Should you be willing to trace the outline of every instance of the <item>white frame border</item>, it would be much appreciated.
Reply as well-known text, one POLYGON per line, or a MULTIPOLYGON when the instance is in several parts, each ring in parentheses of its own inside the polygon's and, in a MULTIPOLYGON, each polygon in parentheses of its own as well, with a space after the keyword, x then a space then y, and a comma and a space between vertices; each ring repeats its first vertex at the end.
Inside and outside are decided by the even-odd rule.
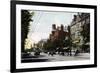
POLYGON ((81 65, 85 65, 94 64, 94 9, 79 8, 75 8, 71 7, 73 8, 69 7, 59 7, 45 6, 28 5, 23 5, 17 4, 16 7, 16 69, 31 68, 35 68, 46 67, 65 66, 81 65), (21 9, 34 10, 41 10, 56 11, 63 11, 78 12, 86 12, 90 13, 90 22, 91 26, 90 27, 90 50, 91 48, 90 53, 90 60, 76 61, 67 61, 53 62, 47 62, 35 63, 37 62, 31 63, 21 63, 21 25, 20 27, 21 23, 21 9))

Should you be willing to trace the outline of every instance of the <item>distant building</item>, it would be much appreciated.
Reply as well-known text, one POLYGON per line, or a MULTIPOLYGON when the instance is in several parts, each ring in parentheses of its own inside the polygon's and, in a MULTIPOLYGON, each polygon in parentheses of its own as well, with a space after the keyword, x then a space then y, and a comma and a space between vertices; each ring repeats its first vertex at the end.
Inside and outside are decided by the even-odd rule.
POLYGON ((57 26, 57 28, 55 24, 53 24, 52 27, 52 31, 49 37, 50 41, 54 42, 52 41, 64 40, 68 35, 68 31, 67 33, 66 27, 64 27, 61 23, 61 26, 57 26))

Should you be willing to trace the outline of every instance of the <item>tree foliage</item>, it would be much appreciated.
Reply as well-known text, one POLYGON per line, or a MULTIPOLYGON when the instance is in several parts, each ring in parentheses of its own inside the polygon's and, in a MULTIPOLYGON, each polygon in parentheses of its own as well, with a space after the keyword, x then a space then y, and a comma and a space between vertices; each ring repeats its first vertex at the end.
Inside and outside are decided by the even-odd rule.
POLYGON ((27 37, 27 35, 29 31, 30 22, 33 20, 31 19, 33 15, 33 11, 32 13, 28 10, 21 10, 21 49, 22 47, 21 51, 24 52, 24 46, 25 40, 27 37))
POLYGON ((89 24, 82 26, 83 31, 82 29, 81 34, 83 37, 84 43, 91 41, 90 40, 90 24, 89 24))

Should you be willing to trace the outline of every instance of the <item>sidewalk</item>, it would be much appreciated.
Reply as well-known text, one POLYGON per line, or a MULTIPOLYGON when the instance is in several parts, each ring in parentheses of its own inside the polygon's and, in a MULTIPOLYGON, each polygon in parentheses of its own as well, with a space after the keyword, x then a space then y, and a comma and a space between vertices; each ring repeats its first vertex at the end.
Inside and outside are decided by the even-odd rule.
POLYGON ((79 53, 78 56, 75 56, 81 58, 86 58, 86 59, 90 58, 90 54, 88 53, 79 53))

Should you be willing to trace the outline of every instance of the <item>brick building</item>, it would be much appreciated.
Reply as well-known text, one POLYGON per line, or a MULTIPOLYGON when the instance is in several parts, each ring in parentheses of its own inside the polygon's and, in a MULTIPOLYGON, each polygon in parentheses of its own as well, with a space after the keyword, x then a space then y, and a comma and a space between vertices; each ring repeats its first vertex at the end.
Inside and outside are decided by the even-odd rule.
POLYGON ((51 41, 52 42, 61 40, 65 40, 66 37, 68 37, 68 33, 66 29, 66 25, 65 28, 62 24, 59 28, 59 26, 55 27, 57 26, 54 24, 52 26, 52 31, 49 37, 49 38, 51 41))

